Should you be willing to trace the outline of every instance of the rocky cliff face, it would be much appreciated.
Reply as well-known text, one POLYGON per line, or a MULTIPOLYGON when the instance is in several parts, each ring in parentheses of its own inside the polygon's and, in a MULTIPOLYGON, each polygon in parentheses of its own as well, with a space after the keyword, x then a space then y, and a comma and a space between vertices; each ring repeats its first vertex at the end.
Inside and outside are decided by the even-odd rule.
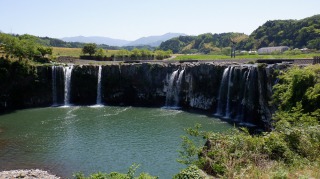
MULTIPOLYGON (((28 80, 32 82, 27 85, 20 84, 21 88, 27 88, 31 92, 26 93, 20 97, 18 102, 9 98, 5 100, 6 106, 4 106, 3 96, 14 95, 18 95, 13 92, 6 92, 2 89, 1 108, 32 107, 41 106, 64 105, 67 97, 70 104, 77 105, 92 105, 99 101, 107 105, 161 106, 187 109, 192 108, 210 111, 214 114, 229 121, 233 121, 245 124, 253 124, 265 128, 270 128, 270 121, 274 108, 269 105, 275 80, 273 71, 276 69, 281 69, 283 65, 250 65, 228 64, 202 63, 139 63, 132 64, 120 63, 107 65, 101 67, 101 73, 98 72, 99 67, 91 65, 75 66, 72 68, 63 66, 49 67, 39 67, 35 68, 36 75, 28 80), (98 80, 100 79, 100 88, 101 94, 98 95, 98 80)), ((12 83, 18 83, 13 80, 12 83)))
POLYGON ((7 109, 13 109, 31 107, 49 106, 52 103, 51 98, 52 94, 51 87, 51 67, 45 67, 47 66, 40 67, 30 66, 26 66, 17 62, 11 63, 4 61, 2 61, 0 65, 0 112, 7 109))

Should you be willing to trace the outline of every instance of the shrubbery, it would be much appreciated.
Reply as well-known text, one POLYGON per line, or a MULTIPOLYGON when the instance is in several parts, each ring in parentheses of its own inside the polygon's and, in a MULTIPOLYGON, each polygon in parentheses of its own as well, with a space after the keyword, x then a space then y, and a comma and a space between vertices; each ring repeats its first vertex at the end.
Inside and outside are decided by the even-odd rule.
POLYGON ((86 176, 82 173, 78 173, 74 174, 74 179, 158 179, 158 177, 155 177, 150 175, 146 173, 141 173, 139 176, 135 177, 135 172, 139 165, 135 164, 133 164, 129 169, 127 173, 128 174, 118 173, 118 172, 104 173, 100 172, 89 175, 91 176, 85 177, 86 176))
POLYGON ((274 104, 280 107, 273 117, 274 121, 274 131, 263 133, 259 135, 252 135, 245 129, 240 130, 236 129, 226 133, 211 133, 198 131, 198 126, 194 129, 189 129, 188 132, 191 136, 201 136, 207 140, 205 147, 197 148, 191 139, 184 137, 183 142, 183 149, 181 162, 187 164, 194 164, 207 173, 216 177, 237 178, 271 178, 275 177, 286 178, 290 176, 295 178, 307 176, 316 178, 320 178, 320 171, 319 167, 320 163, 320 111, 319 107, 320 99, 320 65, 301 68, 295 67, 284 72, 279 77, 279 83, 274 86, 274 104), (196 161, 194 158, 194 153, 199 157, 196 161))
POLYGON ((44 58, 46 54, 47 55, 52 55, 52 48, 43 46, 38 43, 37 42, 37 38, 28 34, 16 37, 8 34, 0 33, 0 48, 3 49, 7 59, 10 57, 15 58, 13 57, 20 59, 18 60, 27 59, 34 60, 35 58, 39 60, 40 58, 44 58))
POLYGON ((146 60, 144 59, 150 60, 154 60, 154 59, 158 60, 162 60, 171 56, 172 52, 171 50, 166 51, 160 50, 156 50, 153 52, 146 49, 136 49, 136 48, 132 50, 131 51, 123 49, 118 51, 115 55, 115 58, 120 59, 140 60, 146 60))

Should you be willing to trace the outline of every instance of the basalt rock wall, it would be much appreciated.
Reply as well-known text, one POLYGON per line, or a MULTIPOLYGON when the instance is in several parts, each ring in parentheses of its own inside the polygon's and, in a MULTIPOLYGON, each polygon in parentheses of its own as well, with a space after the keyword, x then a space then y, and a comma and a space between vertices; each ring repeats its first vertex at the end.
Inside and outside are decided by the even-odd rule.
POLYGON ((266 128, 270 128, 270 120, 274 109, 269 103, 271 99, 272 91, 272 87, 276 81, 274 71, 284 68, 288 65, 253 65, 204 63, 119 63, 101 66, 99 71, 99 66, 91 65, 71 66, 42 66, 33 68, 35 75, 27 76, 22 79, 12 78, 11 82, 5 81, 10 88, 1 85, 0 109, 13 108, 35 107, 57 105, 65 105, 66 101, 73 105, 94 105, 97 101, 101 101, 104 105, 123 105, 144 106, 148 107, 155 106, 162 106, 180 108, 194 108, 209 111, 217 116, 227 120, 247 124, 251 124, 266 128), (98 81, 100 80, 100 89, 98 89, 98 81))

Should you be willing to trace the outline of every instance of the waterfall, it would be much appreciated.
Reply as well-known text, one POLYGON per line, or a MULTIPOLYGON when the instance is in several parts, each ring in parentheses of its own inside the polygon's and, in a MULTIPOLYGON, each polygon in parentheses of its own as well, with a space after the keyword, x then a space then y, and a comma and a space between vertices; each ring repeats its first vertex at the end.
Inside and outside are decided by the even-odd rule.
POLYGON ((231 97, 231 88, 233 87, 233 83, 232 78, 234 70, 234 67, 231 67, 229 71, 228 78, 228 84, 227 99, 226 109, 226 113, 225 117, 230 119, 231 115, 230 112, 231 114, 230 107, 231 109, 230 105, 230 101, 233 100, 229 97, 231 97))
POLYGON ((52 102, 53 100, 52 106, 56 106, 58 105, 57 100, 57 75, 56 66, 52 66, 52 102))
POLYGON ((216 113, 215 115, 218 116, 224 116, 225 104, 225 98, 227 97, 226 90, 224 89, 228 88, 228 83, 229 77, 228 79, 230 68, 232 67, 229 67, 224 70, 220 85, 218 99, 218 103, 216 113))
POLYGON ((230 66, 224 70, 220 85, 219 91, 218 102, 216 111, 215 115, 226 119, 238 122, 242 125, 250 125, 254 124, 260 113, 259 108, 259 102, 261 90, 258 83, 259 77, 258 70, 257 66, 251 65, 244 66, 230 66))
POLYGON ((167 89, 166 98, 166 105, 164 106, 169 107, 171 104, 172 98, 174 95, 174 84, 176 80, 179 70, 174 71, 171 75, 169 80, 169 84, 167 89))
POLYGON ((177 81, 176 90, 175 101, 174 106, 178 106, 177 107, 179 106, 179 102, 180 98, 179 96, 180 96, 182 81, 184 73, 184 70, 181 70, 179 74, 178 80, 177 81))
POLYGON ((102 66, 99 66, 98 73, 97 89, 97 95, 96 104, 98 105, 102 105, 101 89, 101 80, 102 66))
POLYGON ((175 71, 171 74, 169 81, 169 84, 167 89, 166 98, 166 105, 164 105, 168 108, 174 108, 178 109, 179 107, 180 96, 181 88, 184 72, 184 70, 181 70, 179 74, 179 69, 175 71))
POLYGON ((68 106, 70 105, 71 83, 71 78, 73 66, 66 66, 68 67, 64 67, 64 106, 68 106))
POLYGON ((236 120, 239 121, 243 121, 245 112, 245 101, 247 90, 247 84, 249 80, 250 72, 250 70, 242 72, 240 76, 241 76, 240 88, 239 93, 239 97, 237 113, 236 120))

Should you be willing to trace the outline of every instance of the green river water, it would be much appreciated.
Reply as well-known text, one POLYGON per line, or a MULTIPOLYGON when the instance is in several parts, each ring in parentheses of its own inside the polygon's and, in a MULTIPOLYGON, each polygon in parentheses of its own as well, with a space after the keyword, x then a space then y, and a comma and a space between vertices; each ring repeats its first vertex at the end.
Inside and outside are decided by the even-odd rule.
POLYGON ((106 107, 89 107, 43 108, 20 110, 8 114, 0 115, 0 170, 23 169, 39 168, 63 177, 71 177, 73 173, 81 171, 87 174, 100 171, 104 172, 108 172, 114 171, 126 173, 129 167, 134 163, 141 164, 136 173, 145 172, 161 178, 170 178, 180 170, 187 167, 175 161, 179 156, 178 151, 181 145, 181 136, 186 134, 184 128, 192 127, 197 123, 201 124, 204 130, 209 130, 219 132, 232 128, 229 124, 218 119, 201 114, 190 113, 177 110, 172 110, 156 108, 116 107, 104 106, 106 107))

